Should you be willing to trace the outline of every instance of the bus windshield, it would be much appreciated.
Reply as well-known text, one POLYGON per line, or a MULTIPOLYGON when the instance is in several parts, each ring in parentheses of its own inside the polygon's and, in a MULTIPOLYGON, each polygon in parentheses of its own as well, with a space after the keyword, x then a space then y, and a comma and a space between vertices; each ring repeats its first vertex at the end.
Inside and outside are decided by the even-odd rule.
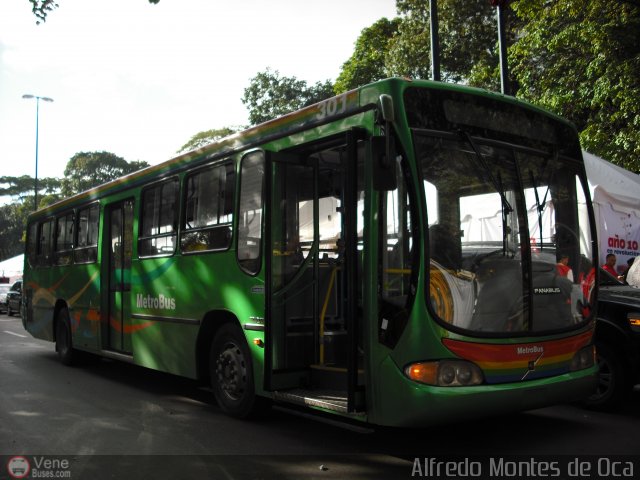
MULTIPOLYGON (((526 334, 569 329, 580 326, 592 316, 593 255, 586 195, 579 161, 552 151, 531 148, 531 143, 541 143, 541 137, 515 144, 513 133, 508 141, 499 142, 496 131, 487 136, 471 135, 462 129, 453 134, 426 128, 413 128, 414 147, 424 186, 428 221, 429 263, 429 296, 431 310, 447 328, 464 330, 467 334, 526 334)), ((535 132, 538 137, 545 133, 542 129, 535 132)))

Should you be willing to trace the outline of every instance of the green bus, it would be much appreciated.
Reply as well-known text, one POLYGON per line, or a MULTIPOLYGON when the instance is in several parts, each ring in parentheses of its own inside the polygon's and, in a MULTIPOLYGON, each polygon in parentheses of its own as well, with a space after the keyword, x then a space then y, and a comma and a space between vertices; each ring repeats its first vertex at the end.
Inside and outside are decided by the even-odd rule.
POLYGON ((244 418, 272 403, 316 410, 377 425, 417 426, 528 409, 584 398, 592 391, 597 377, 592 339, 595 308, 593 265, 597 265, 593 216, 577 132, 570 123, 512 97, 438 82, 387 79, 350 91, 92 189, 35 212, 28 220, 23 299, 23 326, 35 337, 52 341, 61 360, 67 365, 86 352, 209 383, 222 412, 244 418), (557 268, 560 254, 570 258, 564 270, 557 268))

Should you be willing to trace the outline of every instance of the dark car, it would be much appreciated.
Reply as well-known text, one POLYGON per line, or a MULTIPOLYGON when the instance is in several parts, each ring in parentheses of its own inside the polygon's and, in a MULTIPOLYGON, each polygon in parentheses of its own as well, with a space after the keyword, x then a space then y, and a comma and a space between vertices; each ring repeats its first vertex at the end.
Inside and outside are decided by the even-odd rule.
POLYGON ((629 393, 634 385, 640 382, 640 289, 626 285, 600 268, 598 311, 595 333, 595 340, 597 359, 600 370, 597 390, 586 402, 588 406, 597 409, 613 409, 629 393))
POLYGON ((2 312, 6 312, 7 310, 7 301, 6 297, 8 292, 10 288, 9 284, 3 284, 0 284, 0 313, 2 312))
POLYGON ((7 293, 7 315, 13 315, 13 313, 20 313, 21 306, 22 288, 22 281, 18 280, 12 285, 10 289, 7 293))

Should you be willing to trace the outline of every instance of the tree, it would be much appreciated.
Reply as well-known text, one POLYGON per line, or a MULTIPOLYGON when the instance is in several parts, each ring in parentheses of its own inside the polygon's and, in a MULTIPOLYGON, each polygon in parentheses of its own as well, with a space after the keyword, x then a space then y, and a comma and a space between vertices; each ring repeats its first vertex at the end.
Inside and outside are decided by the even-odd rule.
MULTIPOLYGON (((13 198, 17 198, 19 203, 28 202, 33 208, 33 200, 35 183, 34 178, 27 175, 17 177, 6 176, 0 177, 0 196, 9 196, 13 198)), ((61 189, 61 183, 60 179, 47 177, 38 180, 38 189, 39 207, 45 206, 53 201, 60 199, 61 189), (47 202, 45 198, 49 199, 47 202)))
POLYGON ((24 232, 26 225, 26 218, 33 208, 33 202, 28 203, 14 203, 0 206, 0 260, 4 260, 18 255, 24 251, 24 232))
MULTIPOLYGON (((52 11, 59 6, 57 0, 29 0, 32 6, 32 11, 36 18, 37 18, 36 23, 39 24, 47 20, 47 15, 52 11)), ((149 3, 155 4, 159 3, 159 0, 149 0, 149 3)))
POLYGON ((62 192, 64 196, 69 196, 86 190, 119 177, 136 171, 149 166, 148 162, 140 161, 128 162, 114 153, 104 152, 81 152, 74 155, 69 161, 64 171, 65 178, 62 181, 62 192))
POLYGON ((202 131, 192 136, 189 141, 182 146, 176 153, 182 153, 197 149, 217 141, 238 131, 242 128, 240 127, 225 127, 218 129, 213 129, 205 131, 202 131))
MULTIPOLYGON (((497 66, 499 59, 497 45, 496 15, 495 10, 487 0, 438 0, 439 31, 442 77, 446 81, 468 83, 473 78, 475 85, 494 88, 499 81, 497 66)), ((430 23, 429 2, 422 0, 397 0, 396 5, 401 18, 397 34, 391 39, 385 61, 386 68, 391 74, 416 78, 431 78, 430 23)), ((507 26, 512 36, 515 35, 514 24, 516 18, 511 18, 511 23, 507 26)))
POLYGON ((249 120, 251 124, 255 125, 318 102, 333 95, 333 87, 330 81, 318 82, 310 87, 305 80, 299 80, 295 77, 281 77, 278 71, 272 71, 268 68, 263 72, 259 72, 250 81, 249 87, 245 88, 242 100, 249 110, 249 120))
POLYGON ((559 0, 554 2, 533 0, 513 3, 514 11, 525 21, 519 38, 509 51, 512 69, 520 85, 519 96, 534 103, 545 107, 574 122, 579 130, 583 147, 587 150, 635 172, 640 172, 640 7, 636 2, 613 2, 605 0, 559 0))
POLYGON ((355 44, 353 55, 342 65, 341 71, 334 86, 335 93, 339 94, 366 84, 389 76, 385 63, 385 56, 389 49, 389 43, 397 32, 401 21, 397 18, 390 20, 382 18, 371 26, 363 29, 355 44))

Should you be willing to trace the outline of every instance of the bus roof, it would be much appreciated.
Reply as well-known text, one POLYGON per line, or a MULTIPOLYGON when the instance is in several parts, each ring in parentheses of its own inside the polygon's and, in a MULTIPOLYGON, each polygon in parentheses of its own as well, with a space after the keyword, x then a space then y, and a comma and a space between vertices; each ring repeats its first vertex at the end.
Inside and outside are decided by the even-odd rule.
POLYGON ((455 91, 489 97, 536 111, 575 128, 570 122, 552 113, 511 96, 472 87, 455 84, 425 80, 415 80, 404 78, 388 78, 358 88, 311 105, 228 136, 207 145, 152 166, 134 172, 59 201, 30 214, 29 219, 48 215, 113 194, 127 188, 143 185, 151 180, 155 180, 210 161, 227 157, 239 151, 254 147, 264 143, 358 113, 376 108, 380 94, 385 93, 400 95, 407 86, 420 86, 433 89, 455 91))

